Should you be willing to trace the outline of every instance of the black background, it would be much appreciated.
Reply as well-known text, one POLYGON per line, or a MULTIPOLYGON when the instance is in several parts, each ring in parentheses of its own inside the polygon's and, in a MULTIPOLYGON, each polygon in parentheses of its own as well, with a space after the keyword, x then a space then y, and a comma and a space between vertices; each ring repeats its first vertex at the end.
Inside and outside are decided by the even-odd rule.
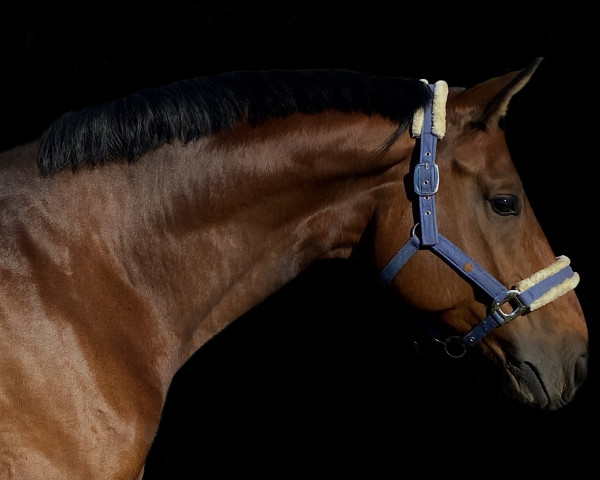
POLYGON ((598 330, 595 291, 599 253, 594 227, 597 220, 598 129, 597 28, 590 12, 576 2, 562 4, 466 1, 442 2, 248 2, 240 3, 163 0, 140 3, 97 2, 72 5, 23 3, 0 15, 1 150, 34 138, 59 114, 129 94, 139 89, 223 71, 286 68, 345 68, 378 74, 444 80, 453 86, 466 86, 523 67, 540 55, 546 58, 527 87, 510 104, 507 135, 513 155, 539 219, 556 253, 568 255, 583 279, 577 291, 588 320, 591 347, 590 378, 573 403, 559 412, 544 413, 521 407, 498 391, 495 372, 473 352, 458 361, 445 356, 420 328, 417 315, 398 306, 358 267, 338 260, 318 264, 231 325, 197 353, 175 377, 158 434, 148 460, 145 479, 232 479, 344 478, 377 479, 447 475, 478 479, 556 478, 564 474, 577 478, 593 475, 598 431, 594 344, 598 330))

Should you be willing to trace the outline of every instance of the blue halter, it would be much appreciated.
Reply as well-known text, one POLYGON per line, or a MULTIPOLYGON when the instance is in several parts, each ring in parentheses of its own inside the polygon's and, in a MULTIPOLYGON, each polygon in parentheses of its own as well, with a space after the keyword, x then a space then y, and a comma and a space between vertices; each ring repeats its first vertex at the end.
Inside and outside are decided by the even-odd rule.
MULTIPOLYGON (((492 300, 488 310, 488 315, 463 337, 453 337, 444 342, 447 352, 450 340, 459 340, 462 346, 471 347, 475 345, 496 328, 508 323, 527 311, 533 303, 554 288, 561 291, 550 295, 552 300, 574 288, 579 278, 568 264, 555 272, 544 274, 550 267, 539 272, 541 279, 522 292, 517 289, 508 289, 459 248, 444 236, 438 233, 435 206, 435 195, 439 186, 439 172, 435 161, 437 137, 433 132, 433 99, 424 109, 423 125, 420 137, 420 152, 419 163, 415 166, 413 178, 414 191, 418 196, 419 221, 413 228, 411 237, 394 256, 380 273, 380 279, 385 285, 389 284, 415 252, 425 248, 431 250, 450 265, 460 274, 483 290, 492 300), (505 313, 500 307, 508 302, 512 309, 511 313, 505 313), (560 289, 569 279, 572 286, 560 289)), ((434 94, 436 85, 428 84, 434 94)))

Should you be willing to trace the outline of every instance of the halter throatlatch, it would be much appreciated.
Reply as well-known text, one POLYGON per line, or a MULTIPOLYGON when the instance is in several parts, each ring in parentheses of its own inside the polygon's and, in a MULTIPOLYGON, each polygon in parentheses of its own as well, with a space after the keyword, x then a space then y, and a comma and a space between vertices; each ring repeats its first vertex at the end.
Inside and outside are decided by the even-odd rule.
POLYGON ((413 178, 413 187, 419 199, 419 221, 413 228, 411 237, 382 270, 379 279, 385 284, 389 284, 404 265, 418 249, 428 248, 454 268, 457 272, 486 292, 491 299, 487 316, 470 331, 459 340, 463 346, 472 347, 497 327, 504 325, 526 312, 535 310, 575 288, 579 282, 579 275, 571 270, 569 258, 560 255, 556 262, 519 282, 512 288, 508 289, 476 262, 444 236, 438 233, 435 208, 435 195, 439 186, 439 172, 435 160, 437 140, 443 138, 445 131, 446 104, 448 89, 446 82, 440 81, 427 85, 433 93, 432 100, 426 107, 415 114, 413 120, 412 133, 414 137, 420 137, 420 152, 419 163, 415 166, 413 178))

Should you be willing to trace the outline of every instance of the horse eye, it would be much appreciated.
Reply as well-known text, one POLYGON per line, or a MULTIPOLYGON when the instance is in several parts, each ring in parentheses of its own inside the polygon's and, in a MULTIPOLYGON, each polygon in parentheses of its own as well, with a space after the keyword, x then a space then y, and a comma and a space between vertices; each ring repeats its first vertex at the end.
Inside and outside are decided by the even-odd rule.
POLYGON ((491 199, 491 204, 493 209, 497 214, 505 216, 510 215, 514 215, 518 214, 517 202, 515 197, 511 195, 500 195, 502 196, 497 196, 491 199))

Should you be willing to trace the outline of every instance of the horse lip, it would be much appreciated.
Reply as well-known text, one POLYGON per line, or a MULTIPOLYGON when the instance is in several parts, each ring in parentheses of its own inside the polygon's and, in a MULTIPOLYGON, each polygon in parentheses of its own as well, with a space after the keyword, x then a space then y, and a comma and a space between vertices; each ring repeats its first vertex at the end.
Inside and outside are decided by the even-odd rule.
POLYGON ((512 385, 511 394, 521 400, 532 405, 536 405, 543 409, 553 409, 558 407, 551 405, 551 397, 537 368, 530 362, 525 361, 517 363, 507 362, 507 371, 512 381, 512 385))

